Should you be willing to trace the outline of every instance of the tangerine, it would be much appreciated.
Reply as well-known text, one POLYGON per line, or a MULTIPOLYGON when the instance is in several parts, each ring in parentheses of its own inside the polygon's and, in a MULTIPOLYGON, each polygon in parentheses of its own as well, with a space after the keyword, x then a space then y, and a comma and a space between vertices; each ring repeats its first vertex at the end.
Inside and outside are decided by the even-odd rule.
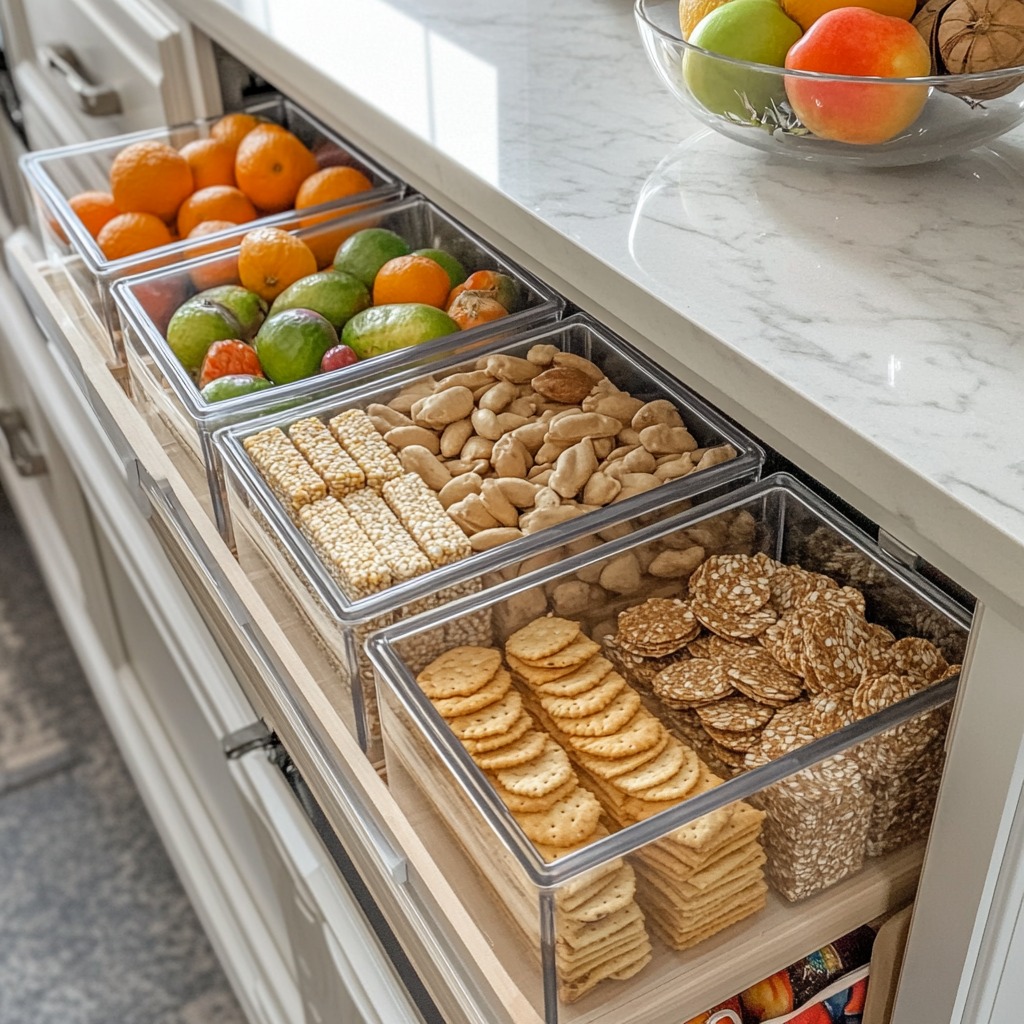
POLYGON ((86 191, 73 196, 68 200, 69 205, 91 236, 95 238, 104 225, 121 211, 117 206, 111 194, 101 191, 86 191))
POLYGON ((415 302, 444 309, 450 289, 450 279, 446 270, 430 257, 409 254, 393 258, 384 263, 374 278, 372 291, 374 306, 390 303, 415 302))
POLYGON ((508 310, 489 294, 472 291, 462 291, 447 309, 448 315, 464 330, 497 320, 508 315, 508 310))
POLYGON ((181 147, 179 151, 188 163, 193 175, 194 188, 198 190, 215 185, 235 186, 234 169, 235 146, 225 140, 210 137, 193 140, 181 147))
POLYGON ((248 133, 239 144, 235 160, 235 175, 238 186, 259 209, 270 213, 283 211, 292 207, 301 184, 318 169, 314 154, 293 133, 277 125, 261 125, 248 133))
POLYGON ((823 14, 842 7, 857 7, 909 21, 914 15, 916 8, 915 0, 781 0, 781 5, 785 13, 806 32, 823 14))
POLYGON ((192 193, 194 186, 192 174, 187 160, 173 147, 155 140, 146 140, 130 144, 119 152, 112 163, 109 174, 111 193, 116 204, 122 211, 153 214, 165 222, 171 222, 183 201, 192 193))
POLYGON ((107 222, 99 232, 96 240, 105 257, 109 260, 113 261, 173 242, 174 238, 164 221, 154 214, 142 212, 126 212, 117 215, 107 222))
MULTIPOLYGON (((235 283, 238 279, 238 264, 237 255, 232 254, 220 259, 202 263, 189 269, 189 273, 195 287, 202 291, 219 285, 235 283)), ((233 221, 209 220, 198 223, 186 236, 191 240, 237 227, 233 221)), ((213 253, 230 245, 230 241, 222 239, 193 247, 189 247, 186 252, 186 258, 190 260, 213 253)))
POLYGON ((221 117, 211 126, 210 131, 211 136, 230 145, 233 151, 237 149, 239 144, 248 133, 262 123, 258 118, 253 115, 243 112, 231 112, 221 117))
POLYGON ((188 236, 196 225, 207 220, 230 221, 236 223, 245 223, 258 217, 257 211, 247 196, 236 187, 224 185, 214 185, 197 190, 183 202, 178 212, 177 223, 179 234, 183 237, 188 236))
POLYGON ((265 376, 254 348, 242 340, 236 339, 222 339, 212 343, 204 356, 197 380, 197 385, 201 390, 212 380, 222 376, 242 374, 258 377, 265 376))
POLYGON ((247 232, 243 238, 239 249, 238 272, 241 284, 267 301, 271 301, 286 288, 301 278, 317 272, 317 264, 314 254, 302 240, 280 228, 264 227, 247 232))
POLYGON ((324 168, 313 173, 302 182, 295 197, 295 209, 302 209, 336 201, 354 194, 372 189, 374 184, 361 170, 348 166, 334 166, 324 168))

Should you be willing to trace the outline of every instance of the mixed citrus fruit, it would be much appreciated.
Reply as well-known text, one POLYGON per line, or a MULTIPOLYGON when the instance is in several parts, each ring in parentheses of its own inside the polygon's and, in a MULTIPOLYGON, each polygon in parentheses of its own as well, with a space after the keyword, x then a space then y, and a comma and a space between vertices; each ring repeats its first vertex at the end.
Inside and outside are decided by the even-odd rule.
POLYGON ((238 225, 255 221, 261 216, 333 202, 373 188, 373 182, 363 171, 350 166, 321 167, 317 155, 295 134, 281 125, 240 112, 227 114, 211 125, 209 137, 196 139, 177 148, 159 140, 143 140, 128 144, 116 154, 109 171, 107 190, 91 190, 71 196, 68 203, 108 260, 121 259, 192 236, 202 224, 238 225))
MULTIPOLYGON (((522 302, 519 282, 499 270, 481 269, 470 273, 452 253, 438 247, 415 250, 403 236, 380 226, 349 232, 327 265, 320 268, 315 254, 297 234, 266 225, 246 232, 237 251, 193 266, 189 274, 198 292, 178 303, 163 330, 169 347, 208 401, 213 402, 342 368, 355 362, 497 320, 517 310, 522 302)), ((140 295, 143 306, 158 323, 150 303, 140 295)), ((197 237, 203 223, 198 224, 188 237, 197 237)))

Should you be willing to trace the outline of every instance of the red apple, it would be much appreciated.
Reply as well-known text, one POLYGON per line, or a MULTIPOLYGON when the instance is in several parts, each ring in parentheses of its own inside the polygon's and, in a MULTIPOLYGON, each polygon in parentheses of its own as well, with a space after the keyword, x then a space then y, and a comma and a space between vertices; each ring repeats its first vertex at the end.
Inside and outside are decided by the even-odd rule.
POLYGON ((345 367, 358 361, 358 357, 351 347, 341 344, 328 349, 323 356, 321 362, 321 372, 327 372, 345 367))
MULTIPOLYGON (((825 13, 788 50, 785 69, 840 75, 888 78, 912 78, 930 75, 931 61, 927 44, 911 22, 858 7, 843 7, 825 13)), ((879 144, 905 131, 918 117, 928 97, 927 85, 845 82, 786 76, 786 93, 794 112, 811 132, 822 138, 856 144, 879 144)))

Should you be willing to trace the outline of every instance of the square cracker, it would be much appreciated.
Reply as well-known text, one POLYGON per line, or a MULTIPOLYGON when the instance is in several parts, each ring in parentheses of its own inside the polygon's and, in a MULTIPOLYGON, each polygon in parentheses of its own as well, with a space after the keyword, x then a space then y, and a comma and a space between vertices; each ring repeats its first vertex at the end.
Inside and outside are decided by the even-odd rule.
POLYGON ((583 996, 601 981, 606 979, 625 980, 633 976, 649 963, 652 956, 651 948, 648 942, 646 954, 638 958, 631 952, 625 953, 620 957, 601 965, 582 978, 560 985, 559 992, 562 1000, 567 1003, 572 1003, 583 996))

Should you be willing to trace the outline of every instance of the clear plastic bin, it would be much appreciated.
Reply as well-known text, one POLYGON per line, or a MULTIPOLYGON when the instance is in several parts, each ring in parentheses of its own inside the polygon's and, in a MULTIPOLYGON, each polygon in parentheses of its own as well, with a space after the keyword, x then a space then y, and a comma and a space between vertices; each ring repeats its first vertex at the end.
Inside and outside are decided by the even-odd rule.
MULTIPOLYGON (((852 925, 900 905, 914 886, 940 772, 944 736, 970 621, 966 612, 928 581, 883 553, 873 541, 797 481, 779 473, 605 545, 503 583, 482 594, 382 628, 366 645, 377 679, 388 783, 399 802, 439 854, 438 859, 537 1021, 674 1024, 729 996, 744 976, 752 982, 852 925), (558 588, 597 577, 624 558, 648 564, 661 553, 702 546, 709 554, 717 536, 721 553, 765 556, 830 577, 835 595, 846 585, 864 595, 867 621, 889 628, 895 638, 921 637, 940 653, 912 693, 858 717, 815 718, 815 728, 773 749, 765 724, 753 757, 737 768, 715 760, 713 740, 669 712, 646 677, 612 655, 635 611, 649 599, 687 597, 688 582, 650 580, 614 601, 594 602, 572 617, 592 644, 568 658, 578 638, 552 654, 554 625, 528 626, 553 607, 558 588), (495 750, 515 758, 522 740, 496 741, 519 702, 533 717, 532 731, 545 733, 567 752, 579 785, 597 794, 602 816, 591 838, 561 852, 537 845, 538 811, 514 805, 523 783, 495 764, 495 750), (633 869, 632 888, 648 931, 653 958, 630 978, 604 977, 577 1000, 580 970, 601 959, 573 961, 580 893, 598 892, 596 878, 622 863, 633 869), (577 682, 605 655, 640 697, 640 708, 621 730, 631 744, 598 752, 589 726, 597 716, 574 718, 553 711, 569 692, 583 702, 577 682), (637 723, 654 717, 671 743, 680 742, 719 783, 688 782, 689 796, 661 800, 679 777, 636 793, 637 767, 623 773, 610 763, 645 748, 637 723), (451 702, 473 699, 486 669, 470 668, 463 651, 434 662, 450 623, 489 612, 502 668, 512 676, 513 710, 508 695, 473 712, 460 712, 451 702), (591 659, 566 678, 564 666, 591 659)), ((722 629, 753 629, 751 591, 739 591, 745 609, 717 620, 722 629)), ((783 722, 820 692, 803 693, 768 709, 783 722)), ((886 647, 895 666, 919 641, 886 647)), ((699 601, 708 598, 707 574, 693 587, 699 601)), ((781 588, 760 611, 785 605, 781 588)), ((705 624, 694 644, 692 662, 709 634, 705 624)), ((664 668, 672 664, 672 653, 648 654, 664 668)), ((615 746, 617 733, 601 732, 599 742, 615 746)), ((602 908, 594 906, 591 919, 598 933, 602 908)), ((559 822, 571 797, 559 797, 559 822)), ((615 715, 614 701, 600 715, 615 715)))
POLYGON ((426 199, 416 196, 378 206, 372 211, 347 214, 316 225, 294 229, 295 234, 311 244, 324 237, 343 238, 362 228, 383 227, 399 233, 413 248, 439 247, 453 254, 469 271, 488 269, 501 271, 519 282, 519 308, 499 320, 355 363, 345 368, 251 394, 214 403, 205 402, 191 377, 171 352, 148 311, 148 297, 155 284, 188 277, 191 268, 231 257, 236 249, 118 282, 113 290, 123 332, 133 399, 146 415, 159 438, 176 442, 207 471, 215 519, 222 528, 226 527, 216 455, 211 440, 214 431, 225 425, 266 416, 275 410, 338 395, 365 381, 390 376, 404 367, 428 363, 456 349, 466 352, 484 339, 509 336, 539 323, 558 319, 565 302, 541 280, 508 259, 426 199))
MULTIPOLYGON (((19 161, 33 201, 36 225, 48 258, 65 266, 71 278, 112 336, 112 348, 108 358, 114 368, 121 366, 124 354, 119 335, 120 327, 110 292, 113 281, 185 259, 196 250, 196 241, 183 240, 118 260, 108 260, 70 207, 68 199, 85 190, 109 191, 108 175, 115 156, 127 145, 141 141, 161 141, 178 148, 196 139, 208 137, 217 117, 26 154, 19 161)), ((303 211, 304 219, 330 210, 347 209, 403 195, 406 183, 286 98, 276 97, 245 105, 244 111, 286 127, 314 151, 321 167, 346 164, 363 171, 374 185, 371 191, 303 211)), ((238 229, 205 236, 201 245, 227 247, 236 243, 243 233, 258 225, 295 225, 296 211, 284 211, 238 226, 238 229)))
MULTIPOLYGON (((379 733, 372 675, 361 646, 366 634, 383 624, 472 591, 478 592, 503 578, 525 570, 535 558, 549 564, 573 549, 587 547, 628 531, 650 515, 661 516, 758 476, 764 455, 757 443, 635 349, 585 315, 579 315, 505 339, 482 340, 463 346, 431 364, 431 378, 424 378, 423 368, 409 368, 400 376, 363 387, 340 398, 327 398, 225 428, 214 434, 214 444, 224 476, 226 502, 236 550, 242 563, 271 563, 309 621, 321 643, 332 652, 340 672, 350 678, 354 704, 362 709, 364 728, 360 739, 372 757, 379 756, 379 733), (247 437, 275 426, 286 430, 294 421, 315 418, 325 422, 345 409, 373 409, 427 379, 441 380, 494 357, 522 357, 536 345, 549 345, 561 352, 588 359, 611 380, 643 402, 663 400, 679 412, 701 449, 729 445, 736 454, 727 461, 666 482, 652 489, 465 558, 365 597, 353 593, 333 576, 253 464, 243 446, 247 437)), ((463 629, 474 636, 490 634, 489 616, 471 616, 447 630, 452 635, 463 629)))

